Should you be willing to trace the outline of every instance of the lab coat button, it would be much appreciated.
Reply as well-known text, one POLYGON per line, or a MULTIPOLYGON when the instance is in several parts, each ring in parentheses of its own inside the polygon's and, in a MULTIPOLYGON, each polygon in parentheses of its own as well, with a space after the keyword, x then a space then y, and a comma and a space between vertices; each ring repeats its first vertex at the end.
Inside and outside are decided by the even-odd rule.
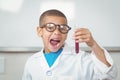
POLYGON ((52 72, 50 70, 46 72, 46 75, 51 76, 52 76, 52 72))

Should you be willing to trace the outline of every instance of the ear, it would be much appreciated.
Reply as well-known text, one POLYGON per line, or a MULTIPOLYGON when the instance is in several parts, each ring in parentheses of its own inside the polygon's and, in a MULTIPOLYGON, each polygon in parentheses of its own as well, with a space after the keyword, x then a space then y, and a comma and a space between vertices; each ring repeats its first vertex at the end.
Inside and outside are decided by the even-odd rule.
POLYGON ((37 33, 39 37, 42 37, 42 27, 41 29, 38 25, 37 29, 37 33))

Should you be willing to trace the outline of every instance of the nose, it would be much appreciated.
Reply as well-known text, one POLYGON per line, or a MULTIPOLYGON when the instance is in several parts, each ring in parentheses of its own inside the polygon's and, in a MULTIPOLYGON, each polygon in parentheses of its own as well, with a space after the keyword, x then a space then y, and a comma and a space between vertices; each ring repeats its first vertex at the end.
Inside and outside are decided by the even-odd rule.
POLYGON ((59 26, 56 26, 56 28, 54 32, 54 34, 60 34, 61 32, 59 30, 59 26))

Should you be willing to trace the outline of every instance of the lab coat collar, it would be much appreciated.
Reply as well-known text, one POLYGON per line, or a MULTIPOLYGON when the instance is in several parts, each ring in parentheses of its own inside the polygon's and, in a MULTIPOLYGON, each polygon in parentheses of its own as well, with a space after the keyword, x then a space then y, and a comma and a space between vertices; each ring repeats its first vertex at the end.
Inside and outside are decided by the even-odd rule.
POLYGON ((62 55, 74 55, 75 54, 74 49, 66 44, 63 46, 63 50, 59 56, 56 60, 54 64, 50 67, 49 67, 45 58, 44 55, 43 50, 44 52, 44 48, 39 52, 34 55, 34 58, 38 58, 40 60, 41 66, 45 71, 53 69, 59 64, 59 60, 60 60, 62 55))
MULTIPOLYGON (((64 54, 69 54, 67 55, 71 54, 75 54, 75 52, 73 48, 74 47, 72 47, 65 43, 63 47, 63 50, 61 54, 63 55, 64 54)), ((38 58, 36 57, 41 57, 43 53, 44 49, 43 47, 40 52, 37 53, 33 56, 35 57, 38 58)))

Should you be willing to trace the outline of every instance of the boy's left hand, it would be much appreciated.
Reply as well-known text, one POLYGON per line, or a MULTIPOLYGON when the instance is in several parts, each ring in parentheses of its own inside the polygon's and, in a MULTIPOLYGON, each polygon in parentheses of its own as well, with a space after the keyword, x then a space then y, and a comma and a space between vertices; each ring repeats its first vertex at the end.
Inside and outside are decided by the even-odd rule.
POLYGON ((89 46, 93 49, 92 50, 98 59, 108 66, 109 67, 112 65, 108 63, 110 62, 107 61, 105 56, 104 53, 103 49, 99 46, 93 38, 91 33, 88 29, 84 28, 77 28, 75 31, 74 36, 74 40, 75 38, 76 42, 80 42, 80 43, 84 42, 89 46))
POLYGON ((88 46, 93 47, 94 45, 94 43, 96 43, 92 36, 91 32, 86 28, 77 28, 75 31, 73 38, 74 36, 75 41, 80 43, 85 42, 88 46))

